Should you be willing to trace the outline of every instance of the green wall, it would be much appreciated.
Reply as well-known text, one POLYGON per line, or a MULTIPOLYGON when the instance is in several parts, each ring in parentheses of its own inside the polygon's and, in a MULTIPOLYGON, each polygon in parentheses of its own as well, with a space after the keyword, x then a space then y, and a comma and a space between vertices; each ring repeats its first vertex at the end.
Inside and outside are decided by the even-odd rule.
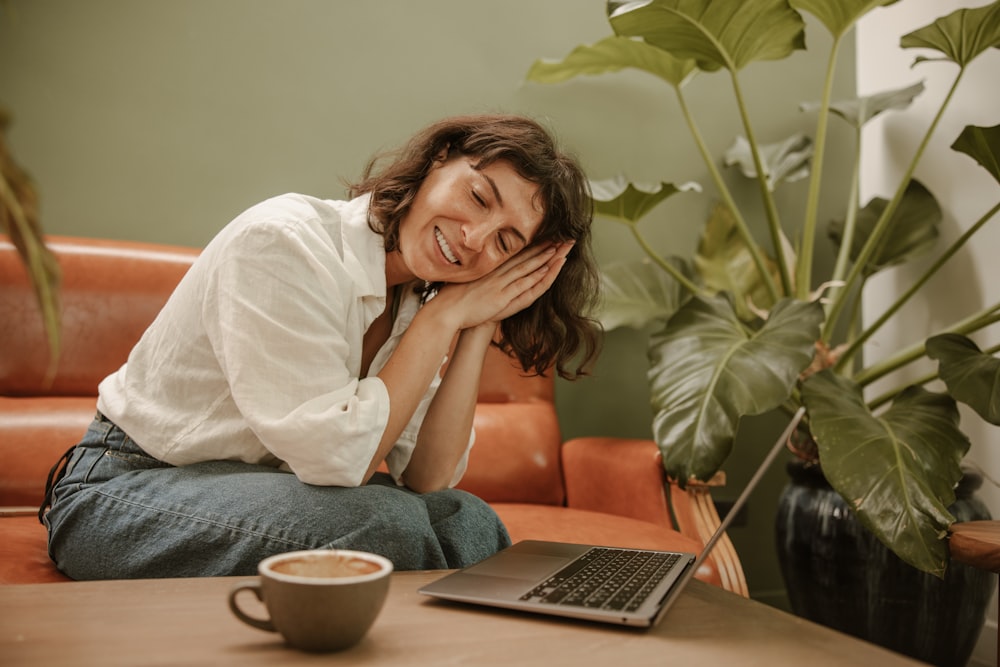
MULTIPOLYGON (((602 0, 390 0, 363 2, 328 0, 0 0, 0 103, 15 116, 8 137, 15 156, 34 176, 41 192, 43 222, 48 233, 203 245, 241 209, 268 196, 292 190, 328 197, 342 197, 342 180, 356 177, 374 150, 391 147, 431 120, 455 113, 493 111, 523 112, 543 120, 580 158, 593 178, 605 178, 624 171, 634 180, 699 181, 710 191, 709 178, 683 125, 671 90, 648 75, 630 72, 547 86, 524 83, 524 74, 537 57, 561 57, 578 43, 595 41, 609 34, 602 0)), ((559 408, 565 435, 598 434, 645 437, 649 435, 644 336, 632 331, 610 331, 594 379, 559 386, 559 408)), ((811 50, 778 63, 750 65, 742 75, 759 138, 772 142, 811 125, 813 117, 798 112, 798 102, 818 98, 828 36, 812 23, 807 38, 811 50)), ((732 531, 755 597, 780 604, 782 593, 771 544, 773 506, 785 476, 777 465, 750 503, 747 526, 732 531)), ((726 76, 702 76, 687 87, 688 100, 712 149, 720 155, 738 130, 726 76)), ((669 201, 646 224, 646 234, 666 253, 689 254, 710 203, 709 197, 688 194, 669 201)), ((735 496, 781 425, 765 417, 751 424, 727 467, 730 483, 720 498, 735 496)), ((596 254, 602 263, 641 256, 625 229, 609 221, 595 223, 596 254)), ((836 96, 851 96, 853 89, 853 46, 845 43, 836 96)), ((847 168, 846 139, 834 126, 828 169, 847 168)), ((778 194, 798 206, 804 198, 805 184, 794 184, 778 194)), ((734 179, 737 196, 756 197, 753 187, 734 179)))

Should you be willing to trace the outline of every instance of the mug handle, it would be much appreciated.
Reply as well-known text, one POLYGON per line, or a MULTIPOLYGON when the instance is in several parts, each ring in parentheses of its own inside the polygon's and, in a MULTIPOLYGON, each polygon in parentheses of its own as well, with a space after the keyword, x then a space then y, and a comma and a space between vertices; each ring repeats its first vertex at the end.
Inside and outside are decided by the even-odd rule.
POLYGON ((258 619, 250 616, 240 609, 236 601, 237 594, 244 590, 248 590, 254 593, 258 600, 264 602, 260 585, 258 582, 241 584, 237 586, 230 591, 228 603, 231 611, 238 619, 251 626, 264 631, 277 632, 277 628, 275 627, 270 619, 258 619))

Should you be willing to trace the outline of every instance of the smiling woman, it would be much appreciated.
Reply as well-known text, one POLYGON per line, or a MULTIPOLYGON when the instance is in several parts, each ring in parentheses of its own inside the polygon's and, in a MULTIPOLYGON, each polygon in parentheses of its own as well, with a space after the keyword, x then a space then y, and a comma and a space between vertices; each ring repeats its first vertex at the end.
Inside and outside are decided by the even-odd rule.
POLYGON ((344 548, 382 553, 399 569, 452 568, 475 562, 510 543, 504 526, 485 502, 453 487, 463 475, 473 438, 472 419, 484 357, 491 344, 515 352, 526 371, 580 374, 567 368, 572 358, 584 366, 596 355, 597 327, 586 317, 596 282, 589 246, 590 209, 585 179, 575 162, 558 151, 544 129, 526 117, 477 116, 444 120, 419 135, 377 175, 371 166, 349 201, 331 201, 298 194, 281 195, 250 208, 226 226, 204 250, 121 368, 100 383, 97 416, 81 442, 64 457, 65 468, 47 492, 50 553, 62 572, 79 579, 252 574, 261 559, 276 552, 315 548, 344 548))
MULTIPOLYGON (((443 182, 452 175, 455 197, 452 206, 468 205, 469 209, 439 231, 447 246, 459 261, 466 230, 472 235, 467 242, 478 243, 476 237, 496 233, 495 248, 483 248, 487 256, 507 258, 530 245, 540 248, 548 244, 571 244, 557 278, 529 307, 500 320, 500 347, 516 356, 526 370, 544 372, 553 366, 563 378, 575 378, 597 355, 596 325, 589 318, 598 297, 598 279, 590 246, 592 207, 587 181, 575 159, 560 151, 549 134, 536 122, 525 117, 504 115, 476 115, 443 119, 418 133, 398 151, 375 157, 369 164, 361 181, 353 185, 352 197, 372 192, 373 223, 384 236, 386 250, 407 252, 400 240, 402 222, 411 208, 419 205, 421 184, 443 182), (464 218, 484 224, 461 225, 464 218), (532 220, 541 219, 532 232, 532 220), (574 371, 570 366, 575 359, 579 363, 574 371)), ((453 279, 429 278, 433 282, 449 282, 453 279)))

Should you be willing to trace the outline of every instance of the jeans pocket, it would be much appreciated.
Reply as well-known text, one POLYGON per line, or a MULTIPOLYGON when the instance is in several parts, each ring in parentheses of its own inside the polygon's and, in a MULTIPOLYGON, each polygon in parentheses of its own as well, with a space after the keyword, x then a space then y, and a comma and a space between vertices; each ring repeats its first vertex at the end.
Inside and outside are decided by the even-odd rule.
POLYGON ((103 440, 102 446, 97 449, 101 454, 86 473, 85 484, 91 484, 102 483, 125 473, 161 468, 168 468, 172 465, 160 461, 147 454, 136 442, 117 426, 113 424, 103 440))
MULTIPOLYGON (((110 448, 105 451, 103 456, 110 464, 122 468, 117 474, 134 470, 143 470, 172 467, 171 465, 155 459, 144 451, 127 435, 122 434, 123 438, 115 448, 110 448)), ((110 477, 115 475, 106 475, 110 477)))

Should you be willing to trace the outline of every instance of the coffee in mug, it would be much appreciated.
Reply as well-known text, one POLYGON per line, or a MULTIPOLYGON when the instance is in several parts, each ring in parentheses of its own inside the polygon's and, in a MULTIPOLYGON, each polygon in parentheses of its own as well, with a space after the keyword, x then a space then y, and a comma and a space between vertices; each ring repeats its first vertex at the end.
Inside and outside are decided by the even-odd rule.
POLYGON ((350 647, 362 639, 377 617, 387 595, 392 563, 384 557, 367 552, 340 550, 309 550, 279 554, 265 559, 258 565, 259 581, 240 584, 230 592, 229 608, 242 621, 258 629, 280 633, 291 646, 308 651, 333 651, 350 647), (237 595, 244 590, 250 590, 264 603, 270 615, 270 619, 258 619, 247 614, 238 606, 237 595))

